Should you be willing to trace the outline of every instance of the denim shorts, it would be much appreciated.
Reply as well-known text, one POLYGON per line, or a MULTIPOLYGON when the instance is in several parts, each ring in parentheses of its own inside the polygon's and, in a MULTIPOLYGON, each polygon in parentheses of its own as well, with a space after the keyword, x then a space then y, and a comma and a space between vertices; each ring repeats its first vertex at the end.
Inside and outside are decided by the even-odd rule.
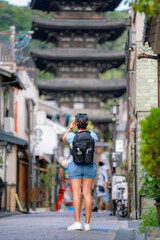
POLYGON ((110 201, 109 200, 109 189, 107 189, 106 194, 107 195, 103 196, 103 203, 110 201))
POLYGON ((68 173, 69 179, 78 179, 83 178, 94 179, 97 173, 97 167, 95 162, 94 162, 89 165, 78 165, 73 162, 75 161, 72 161, 72 162, 68 164, 68 173))

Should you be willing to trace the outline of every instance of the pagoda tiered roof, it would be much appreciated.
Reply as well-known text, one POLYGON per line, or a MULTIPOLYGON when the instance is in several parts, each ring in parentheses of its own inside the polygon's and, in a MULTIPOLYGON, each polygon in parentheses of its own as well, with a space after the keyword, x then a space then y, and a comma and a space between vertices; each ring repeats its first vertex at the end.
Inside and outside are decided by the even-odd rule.
POLYGON ((33 38, 36 39, 41 39, 39 40, 55 43, 57 42, 57 38, 60 37, 65 36, 69 36, 75 33, 79 36, 83 36, 85 33, 85 36, 93 37, 100 43, 117 39, 124 31, 125 29, 125 22, 123 21, 114 21, 100 20, 96 20, 68 19, 66 22, 66 19, 52 19, 48 20, 44 19, 34 19, 32 22, 32 30, 34 31, 33 38))
POLYGON ((50 49, 44 50, 36 49, 31 51, 32 56, 36 58, 38 58, 38 57, 47 59, 56 60, 62 59, 63 60, 71 60, 69 59, 85 61, 90 60, 114 60, 122 60, 122 62, 123 62, 125 55, 124 51, 112 51, 104 49, 84 48, 56 48, 54 49, 50 49))
POLYGON ((30 5, 32 9, 35 9, 49 12, 54 11, 54 12, 59 11, 81 11, 92 12, 90 11, 101 12, 112 11, 119 5, 122 0, 79 0, 36 0, 32 0, 30 5))
POLYGON ((83 103, 88 106, 95 104, 98 106, 101 102, 105 102, 109 99, 115 97, 119 97, 125 93, 126 91, 126 81, 122 79, 115 79, 109 80, 95 79, 69 78, 63 79, 59 78, 55 78, 51 80, 39 81, 38 84, 40 95, 45 95, 49 98, 47 99, 52 99, 57 101, 62 104, 64 103, 70 105, 77 102, 77 101, 83 103))
POLYGON ((34 60, 36 65, 40 70, 44 70, 52 72, 55 74, 57 73, 57 69, 62 65, 65 66, 69 65, 69 69, 73 69, 75 65, 76 66, 81 65, 83 68, 85 64, 86 64, 93 67, 94 65, 98 72, 98 73, 102 73, 112 68, 117 68, 122 65, 125 61, 125 55, 124 51, 111 51, 103 49, 83 48, 56 48, 54 49, 41 50, 37 49, 31 51, 31 54, 34 60))
POLYGON ((43 91, 54 92, 52 93, 66 91, 71 92, 75 92, 79 91, 88 92, 94 91, 95 92, 104 93, 109 95, 109 97, 118 97, 122 95, 126 90, 126 81, 123 79, 101 80, 103 79, 81 79, 75 78, 77 79, 71 78, 63 79, 59 78, 55 78, 51 80, 39 81, 38 83, 38 87, 41 93, 43 91))

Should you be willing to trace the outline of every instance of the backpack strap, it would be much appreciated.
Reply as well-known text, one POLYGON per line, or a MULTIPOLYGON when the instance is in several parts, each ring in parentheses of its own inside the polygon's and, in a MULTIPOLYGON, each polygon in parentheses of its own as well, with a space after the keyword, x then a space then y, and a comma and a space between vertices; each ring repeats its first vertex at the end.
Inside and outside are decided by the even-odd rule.
POLYGON ((80 132, 76 131, 75 134, 86 133, 92 134, 91 133, 90 131, 82 131, 80 132))

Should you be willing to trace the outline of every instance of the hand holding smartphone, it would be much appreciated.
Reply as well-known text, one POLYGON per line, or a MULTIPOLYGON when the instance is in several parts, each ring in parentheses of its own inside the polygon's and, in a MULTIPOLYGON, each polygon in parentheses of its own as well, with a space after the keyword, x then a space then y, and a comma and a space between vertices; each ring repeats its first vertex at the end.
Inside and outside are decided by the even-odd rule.
POLYGON ((71 127, 71 129, 75 127, 75 119, 74 119, 69 126, 70 129, 71 127))

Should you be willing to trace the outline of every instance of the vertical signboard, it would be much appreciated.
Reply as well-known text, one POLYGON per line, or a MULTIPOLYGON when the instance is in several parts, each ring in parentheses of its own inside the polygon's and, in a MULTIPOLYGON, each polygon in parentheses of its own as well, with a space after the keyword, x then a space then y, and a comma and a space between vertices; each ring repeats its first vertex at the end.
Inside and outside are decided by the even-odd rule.
POLYGON ((122 175, 116 175, 112 176, 112 200, 117 200, 121 198, 121 190, 123 187, 123 197, 126 201, 128 198, 128 186, 126 181, 126 177, 122 175))
POLYGON ((115 148, 116 152, 123 152, 124 150, 124 141, 121 139, 117 139, 115 143, 115 148))

